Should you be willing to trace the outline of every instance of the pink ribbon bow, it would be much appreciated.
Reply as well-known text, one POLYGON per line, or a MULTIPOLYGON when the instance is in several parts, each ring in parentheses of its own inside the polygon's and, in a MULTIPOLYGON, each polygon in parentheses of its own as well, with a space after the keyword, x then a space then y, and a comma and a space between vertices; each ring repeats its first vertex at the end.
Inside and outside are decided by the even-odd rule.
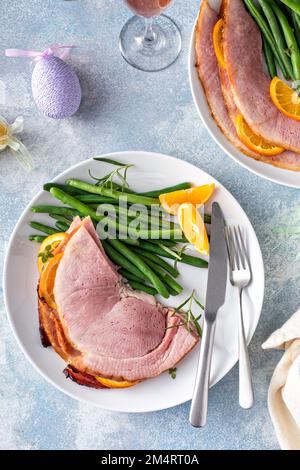
POLYGON ((72 45, 60 45, 54 44, 49 47, 45 50, 41 52, 32 50, 14 49, 6 49, 4 54, 8 57, 27 57, 35 59, 33 60, 38 60, 41 58, 51 56, 55 54, 60 58, 63 59, 69 54, 70 50, 78 46, 72 45))

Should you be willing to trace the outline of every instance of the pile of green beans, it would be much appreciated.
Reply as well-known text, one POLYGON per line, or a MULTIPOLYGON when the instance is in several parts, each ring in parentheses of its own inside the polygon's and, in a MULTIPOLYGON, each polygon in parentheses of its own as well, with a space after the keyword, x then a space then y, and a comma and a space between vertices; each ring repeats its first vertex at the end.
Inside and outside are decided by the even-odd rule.
POLYGON ((261 31, 263 39, 263 50, 270 77, 272 78, 277 75, 276 63, 278 65, 286 79, 295 81, 300 79, 300 3, 293 0, 259 0, 259 6, 256 5, 253 0, 244 0, 245 5, 257 24, 261 31))
MULTIPOLYGON (((174 222, 166 219, 164 213, 160 210, 158 221, 149 210, 151 204, 159 204, 159 194, 189 188, 190 184, 186 182, 173 186, 139 194, 127 189, 123 192, 116 183, 109 189, 90 184, 79 180, 71 179, 64 184, 56 183, 47 183, 43 186, 49 193, 64 205, 36 205, 31 208, 32 212, 38 214, 48 214, 54 223, 54 227, 35 221, 28 223, 31 227, 47 235, 67 231, 75 216, 85 217, 90 216, 95 226, 105 217, 97 213, 97 204, 114 204, 115 212, 115 217, 110 219, 112 227, 116 229, 117 239, 108 238, 101 241, 104 249, 111 261, 120 267, 119 271, 133 289, 140 290, 152 295, 159 294, 166 298, 170 295, 178 295, 184 289, 176 279, 180 275, 177 267, 167 262, 164 258, 169 259, 174 265, 176 261, 201 268, 207 268, 207 262, 197 257, 184 254, 176 253, 177 243, 186 243, 187 241, 183 235, 180 226, 174 222), (129 238, 134 234, 130 227, 130 223, 136 215, 131 208, 131 204, 139 204, 148 207, 147 211, 137 214, 142 226, 138 232, 139 239, 129 238), (125 195, 127 199, 127 204, 123 206, 119 205, 119 199, 125 195)), ((29 236, 29 240, 40 243, 47 237, 39 234, 33 234, 29 236)), ((206 213, 204 219, 205 223, 211 223, 211 217, 206 213)))

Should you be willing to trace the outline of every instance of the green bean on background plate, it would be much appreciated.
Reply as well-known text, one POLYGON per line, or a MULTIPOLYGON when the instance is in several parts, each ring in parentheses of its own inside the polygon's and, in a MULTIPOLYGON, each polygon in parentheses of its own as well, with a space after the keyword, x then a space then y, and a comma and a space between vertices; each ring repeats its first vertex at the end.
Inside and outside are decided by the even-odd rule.
POLYGON ((300 80, 300 52, 293 30, 288 21, 286 17, 280 8, 273 2, 271 5, 274 12, 281 26, 289 52, 290 52, 292 65, 293 69, 293 79, 300 80))
POLYGON ((267 20, 272 33, 276 44, 281 55, 283 61, 288 73, 292 77, 293 75, 293 69, 290 57, 287 53, 287 45, 281 31, 275 14, 274 13, 268 0, 259 0, 259 2, 267 20))
POLYGON ((274 55, 269 45, 264 36, 262 36, 263 42, 263 49, 265 60, 265 61, 267 65, 268 72, 271 79, 277 76, 277 72, 276 67, 274 55))
POLYGON ((300 15, 300 4, 299 0, 280 0, 280 2, 284 4, 295 12, 299 15, 300 15))
POLYGON ((270 46, 278 64, 279 65, 284 76, 287 79, 291 78, 289 75, 281 56, 282 55, 278 49, 270 29, 267 23, 256 6, 252 0, 244 0, 244 2, 247 6, 248 10, 260 29, 262 33, 265 37, 270 46))

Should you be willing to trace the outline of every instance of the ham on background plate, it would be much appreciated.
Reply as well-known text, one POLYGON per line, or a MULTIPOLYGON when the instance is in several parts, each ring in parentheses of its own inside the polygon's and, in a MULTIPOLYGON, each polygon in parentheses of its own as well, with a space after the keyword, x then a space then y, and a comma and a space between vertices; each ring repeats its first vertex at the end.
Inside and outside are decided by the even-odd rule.
POLYGON ((270 97, 269 90, 270 80, 264 71, 261 36, 258 27, 245 8, 242 0, 223 0, 221 11, 225 18, 224 39, 225 60, 227 65, 227 70, 219 69, 218 62, 214 52, 213 39, 213 29, 220 16, 210 6, 208 0, 202 0, 196 26, 195 46, 198 75, 204 90, 211 113, 223 133, 232 144, 246 155, 257 160, 285 169, 296 171, 300 171, 300 153, 288 150, 278 155, 272 156, 259 155, 246 147, 239 139, 235 130, 234 121, 237 113, 241 113, 252 128, 260 135, 275 142, 273 138, 276 133, 289 141, 283 146, 287 148, 296 148, 300 151, 300 123, 286 117, 277 110, 270 97), (262 132, 266 129, 273 129, 268 138, 262 132), (247 50, 252 49, 251 57, 242 58, 249 55, 247 50), (260 82, 256 77, 260 76, 260 82))

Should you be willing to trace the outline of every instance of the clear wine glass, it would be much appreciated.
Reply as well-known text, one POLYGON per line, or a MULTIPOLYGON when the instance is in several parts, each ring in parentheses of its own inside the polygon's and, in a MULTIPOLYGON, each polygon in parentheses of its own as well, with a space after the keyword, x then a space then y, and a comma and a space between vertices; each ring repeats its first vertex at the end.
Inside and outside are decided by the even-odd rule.
POLYGON ((124 26, 120 34, 120 39, 119 43, 121 52, 124 58, 129 64, 138 69, 152 72, 162 70, 171 65, 177 58, 181 50, 181 36, 179 28, 171 18, 160 13, 171 3, 171 0, 124 0, 128 6, 136 15, 131 18, 124 26))

